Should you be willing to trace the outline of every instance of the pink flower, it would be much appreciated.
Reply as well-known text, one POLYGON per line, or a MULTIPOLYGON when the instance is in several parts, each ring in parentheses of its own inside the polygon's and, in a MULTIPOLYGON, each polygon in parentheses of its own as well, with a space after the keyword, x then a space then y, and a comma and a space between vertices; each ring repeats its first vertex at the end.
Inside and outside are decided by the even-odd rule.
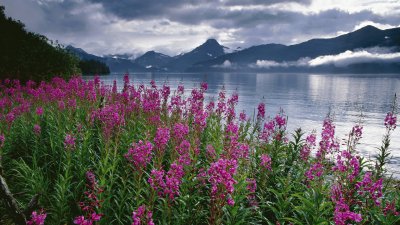
POLYGON ((156 146, 159 150, 164 151, 168 142, 170 137, 170 133, 169 128, 158 128, 155 136, 154 141, 156 145, 156 146))
POLYGON ((149 183, 152 188, 157 192, 160 197, 163 196, 163 190, 166 186, 164 181, 164 177, 165 171, 163 170, 155 170, 153 169, 148 180, 149 183))
POLYGON ((249 192, 254 193, 256 192, 257 186, 256 179, 252 178, 248 178, 246 179, 247 185, 247 189, 249 192))
POLYGON ((219 93, 219 99, 225 99, 225 92, 224 87, 219 93))
POLYGON ((165 101, 167 100, 170 94, 170 87, 166 85, 164 85, 163 84, 162 95, 165 101))
POLYGON ((321 177, 324 171, 324 167, 323 166, 320 162, 315 162, 317 163, 313 163, 308 171, 306 171, 305 176, 306 176, 308 181, 310 181, 314 180, 315 177, 321 177))
POLYGON ((318 159, 323 158, 324 158, 327 153, 331 153, 334 151, 338 151, 339 149, 339 145, 335 138, 335 126, 330 118, 326 118, 324 121, 321 136, 321 140, 319 143, 319 148, 316 155, 318 159))
POLYGON ((229 108, 228 106, 226 110, 225 114, 226 112, 226 117, 230 120, 234 119, 236 116, 235 110, 234 106, 229 106, 229 108))
POLYGON ((81 225, 91 225, 94 223, 89 219, 85 219, 85 217, 83 216, 78 216, 77 218, 76 216, 73 222, 74 224, 81 225))
POLYGON ((102 215, 100 214, 95 213, 97 212, 93 212, 91 215, 91 220, 94 221, 99 221, 101 219, 102 215))
POLYGON ((235 203, 235 202, 232 198, 228 198, 227 203, 229 206, 233 206, 235 203))
POLYGON ((71 109, 75 109, 76 107, 76 103, 77 105, 76 100, 77 99, 69 99, 67 103, 68 107, 71 109))
MULTIPOLYGON (((227 160, 221 158, 216 162, 212 163, 207 173, 209 176, 209 181, 211 184, 211 197, 214 198, 221 199, 225 200, 226 196, 233 194, 234 190, 234 186, 237 182, 233 177, 235 174, 238 166, 236 160, 227 160)), ((228 204, 235 203, 228 199, 228 204)))
POLYGON ((271 165, 271 160, 270 156, 266 154, 262 154, 260 157, 261 161, 260 166, 264 169, 266 169, 270 171, 272 170, 271 165))
POLYGON ((89 170, 85 173, 86 179, 87 184, 91 187, 94 187, 97 183, 95 174, 90 170, 89 170))
POLYGON ((43 115, 43 108, 42 107, 38 107, 37 109, 36 107, 36 114, 39 116, 43 115))
POLYGON ((165 178, 165 183, 166 187, 164 190, 164 195, 168 197, 169 197, 170 200, 173 200, 175 196, 179 195, 179 189, 182 182, 182 178, 184 175, 183 166, 175 163, 173 163, 170 168, 165 178))
POLYGON ((130 81, 129 80, 129 74, 125 74, 123 77, 124 85, 124 91, 127 91, 127 89, 129 86, 130 81))
POLYGON ((151 79, 150 84, 153 89, 156 89, 157 88, 156 84, 154 80, 152 80, 151 79))
POLYGON ((100 220, 102 218, 103 214, 98 214, 96 213, 96 209, 101 207, 101 202, 98 198, 98 196, 103 190, 97 186, 97 183, 95 174, 90 170, 85 173, 86 179, 86 186, 88 190, 84 192, 85 196, 86 196, 85 201, 79 203, 80 207, 83 212, 85 212, 85 215, 78 216, 73 220, 74 224, 83 225, 91 225, 95 222, 100 220))
POLYGON ((285 127, 287 120, 286 122, 286 117, 283 115, 278 114, 278 115, 275 116, 275 121, 278 126, 280 129, 284 127, 285 127))
POLYGON ((75 147, 75 140, 77 139, 70 134, 67 134, 64 141, 64 147, 67 149, 74 149, 75 147))
POLYGON ((114 79, 112 89, 112 93, 115 94, 117 93, 117 81, 115 80, 114 79))
POLYGON ((35 124, 33 129, 35 134, 36 135, 40 135, 41 131, 41 127, 37 124, 35 124))
POLYGON ((85 220, 84 216, 77 216, 73 221, 74 224, 79 224, 77 225, 86 224, 86 220, 85 220))
POLYGON ((59 110, 64 110, 65 109, 65 105, 64 101, 58 101, 58 106, 59 110))
POLYGON ((3 147, 5 142, 5 138, 4 134, 0 134, 0 148, 2 148, 3 147))
POLYGON ((148 181, 151 187, 157 192, 160 197, 167 197, 171 200, 172 200, 176 197, 175 196, 179 195, 179 189, 182 182, 182 178, 184 174, 183 166, 175 163, 172 163, 169 170, 167 174, 166 175, 164 170, 152 170, 151 173, 150 177, 148 181))
POLYGON ((215 159, 216 155, 216 152, 213 146, 209 144, 210 145, 207 145, 206 149, 207 157, 209 157, 211 159, 215 159))
POLYGON ((16 117, 14 113, 15 112, 9 112, 6 116, 6 121, 10 124, 12 124, 16 117))
POLYGON ((173 130, 174 136, 176 140, 181 141, 189 134, 189 126, 185 124, 180 123, 176 123, 174 126, 173 130))
POLYGON ((178 163, 181 165, 188 166, 186 165, 190 165, 192 161, 190 157, 189 153, 181 155, 180 155, 178 159, 178 163))
POLYGON ((242 111, 239 116, 240 121, 245 122, 247 117, 246 118, 246 113, 243 111, 242 111))
POLYGON ((219 115, 223 115, 222 114, 225 110, 226 109, 225 98, 225 91, 224 89, 219 92, 219 99, 217 105, 216 113, 219 115))
POLYGON ((113 105, 108 105, 102 108, 92 112, 91 119, 92 123, 93 122, 97 120, 102 123, 103 132, 106 138, 110 138, 113 133, 115 133, 115 130, 124 125, 125 125, 125 112, 124 108, 122 104, 111 104, 113 105))
POLYGON ((149 142, 147 140, 144 144, 141 140, 136 144, 134 142, 132 146, 124 156, 131 164, 135 169, 141 171, 145 169, 147 165, 151 160, 152 156, 153 145, 149 142))
POLYGON ((210 101, 206 107, 206 109, 208 112, 212 112, 214 110, 215 106, 215 105, 214 101, 210 101))
POLYGON ((315 134, 311 134, 306 138, 306 142, 303 146, 300 152, 300 156, 303 161, 307 161, 310 155, 311 151, 316 145, 316 136, 315 134))
POLYGON ((381 203, 380 202, 380 198, 383 196, 382 191, 383 187, 382 183, 383 181, 382 177, 375 182, 372 181, 371 176, 372 178, 372 174, 371 172, 367 172, 364 176, 363 180, 362 181, 357 183, 356 186, 359 190, 358 192, 360 195, 364 195, 365 198, 370 197, 378 207, 381 203))
POLYGON ((205 82, 203 82, 200 84, 201 88, 202 91, 206 91, 208 88, 208 84, 205 82))
POLYGON ((132 225, 140 225, 141 223, 141 217, 144 215, 145 211, 145 206, 143 205, 142 204, 139 208, 132 213, 132 217, 133 221, 132 225))
POLYGON ((184 86, 182 85, 178 85, 177 89, 177 93, 179 94, 183 94, 184 92, 184 86))
POLYGON ((350 211, 349 206, 342 200, 344 199, 341 199, 335 203, 334 220, 335 224, 338 225, 344 225, 348 224, 348 221, 360 222, 362 221, 362 217, 361 214, 358 214, 350 211))
POLYGON ((190 154, 190 142, 186 140, 183 140, 180 145, 176 146, 175 150, 179 153, 179 157, 178 161, 180 165, 190 165, 191 161, 190 154))
POLYGON ((170 111, 175 108, 178 112, 179 111, 182 109, 180 108, 183 103, 182 101, 182 97, 178 95, 175 96, 172 96, 171 98, 171 102, 169 107, 170 111))
POLYGON ((132 218, 133 222, 132 225, 139 225, 146 224, 147 221, 147 225, 154 225, 153 218, 152 220, 152 215, 153 215, 151 211, 147 209, 145 205, 141 205, 139 208, 132 213, 132 218), (147 214, 146 212, 147 210, 147 214))
POLYGON ((275 130, 275 121, 273 120, 266 122, 264 124, 263 130, 260 135, 260 139, 266 142, 269 142, 270 137, 274 134, 275 130))
POLYGON ((335 166, 331 169, 334 171, 344 172, 347 173, 347 178, 351 181, 353 181, 358 175, 360 171, 360 166, 359 159, 355 156, 351 155, 351 152, 347 151, 342 151, 337 157, 335 166))
POLYGON ((258 110, 257 119, 264 119, 265 117, 265 103, 260 103, 258 106, 258 110))
POLYGON ((39 214, 37 211, 33 211, 31 215, 31 219, 28 221, 27 222, 28 225, 43 225, 47 216, 47 214, 42 210, 40 210, 39 214))
POLYGON ((352 128, 352 133, 355 137, 358 141, 362 136, 362 131, 363 127, 359 125, 357 125, 352 128))
POLYGON ((181 155, 189 154, 190 147, 191 145, 189 141, 185 140, 183 140, 180 145, 176 147, 177 152, 181 155))
POLYGON ((247 189, 250 193, 247 196, 247 198, 249 202, 250 206, 256 207, 257 205, 258 207, 258 203, 256 199, 256 193, 257 186, 256 179, 252 178, 248 178, 246 179, 247 185, 247 189))
POLYGON ((227 103, 230 105, 236 105, 238 102, 239 98, 238 93, 234 92, 231 97, 231 98, 228 99, 227 103))
POLYGON ((392 130, 394 130, 396 127, 397 118, 396 115, 395 116, 392 112, 388 112, 390 113, 387 113, 386 118, 385 117, 384 123, 387 129, 392 130))
POLYGON ((385 216, 390 213, 391 214, 396 215, 394 216, 399 216, 400 214, 400 212, 398 211, 396 211, 396 202, 394 198, 391 202, 386 202, 386 205, 384 209, 383 208, 383 212, 385 216))

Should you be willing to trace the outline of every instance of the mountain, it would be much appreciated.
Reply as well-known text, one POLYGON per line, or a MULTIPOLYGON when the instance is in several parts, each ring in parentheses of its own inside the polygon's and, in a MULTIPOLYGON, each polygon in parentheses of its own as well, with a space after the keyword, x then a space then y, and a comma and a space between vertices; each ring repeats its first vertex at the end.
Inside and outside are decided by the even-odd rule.
POLYGON ((160 53, 153 51, 149 51, 147 52, 141 56, 135 59, 134 62, 144 67, 149 70, 158 71, 164 71, 166 70, 165 66, 174 59, 173 58, 173 57, 160 53))
POLYGON ((80 48, 76 48, 70 45, 69 45, 64 49, 66 50, 70 53, 75 55, 76 56, 81 60, 92 60, 103 61, 103 58, 92 54, 87 53, 87 52, 80 48))
POLYGON ((193 64, 214 59, 225 54, 226 47, 221 45, 214 39, 208 39, 207 41, 193 50, 187 53, 182 54, 174 57, 175 58, 165 65, 168 71, 178 71, 176 72, 184 71, 193 65, 193 64))
POLYGON ((105 62, 109 67, 112 73, 113 72, 124 72, 122 73, 131 72, 146 72, 146 69, 142 66, 138 64, 131 60, 126 59, 122 59, 116 58, 105 57, 103 62, 105 62))
POLYGON ((278 70, 287 70, 293 67, 287 62, 293 62, 305 59, 313 59, 321 56, 336 55, 349 51, 356 51, 361 49, 376 48, 391 48, 392 51, 396 52, 400 51, 400 28, 394 28, 385 30, 381 30, 372 26, 367 26, 358 30, 334 38, 322 39, 314 39, 301 43, 293 45, 268 44, 255 46, 239 51, 223 55, 213 59, 203 62, 197 63, 187 70, 192 71, 227 70, 230 65, 236 65, 230 69, 252 69, 251 65, 255 65, 259 61, 263 61, 269 63, 269 69, 274 66, 276 70, 279 63, 286 63, 278 70))
POLYGON ((106 64, 109 68, 111 72, 145 72, 146 70, 144 67, 138 64, 131 60, 123 58, 119 58, 113 55, 112 56, 108 56, 102 57, 87 53, 87 52, 82 49, 74 47, 70 45, 66 47, 66 50, 75 55, 80 59, 83 60, 94 60, 102 62, 106 64))
POLYGON ((332 38, 314 39, 293 45, 273 44, 265 44, 242 49, 243 48, 230 49, 220 44, 214 39, 209 39, 204 43, 189 52, 172 57, 155 51, 149 51, 134 60, 131 55, 110 55, 101 57, 90 54, 81 49, 68 46, 67 49, 82 59, 91 60, 96 60, 106 63, 112 72, 193 72, 226 71, 261 71, 284 72, 330 72, 334 73, 353 72, 400 72, 400 56, 390 56, 391 60, 387 60, 388 54, 379 58, 381 53, 396 53, 400 54, 400 28, 381 30, 372 26, 367 26, 358 30, 332 38), (347 62, 345 57, 354 57, 347 62))

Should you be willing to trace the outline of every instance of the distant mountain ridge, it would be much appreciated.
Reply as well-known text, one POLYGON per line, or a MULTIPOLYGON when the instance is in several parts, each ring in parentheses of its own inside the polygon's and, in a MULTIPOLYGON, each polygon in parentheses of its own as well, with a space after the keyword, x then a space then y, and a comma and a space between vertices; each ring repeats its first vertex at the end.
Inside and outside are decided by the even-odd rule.
POLYGON ((153 51, 149 51, 147 52, 141 56, 135 59, 134 62, 144 67, 148 70, 157 71, 165 71, 167 70, 166 65, 173 60, 173 57, 160 53, 153 51))
POLYGON ((274 44, 266 44, 254 46, 244 49, 238 48, 233 51, 226 47, 220 44, 214 39, 209 39, 205 42, 191 51, 173 57, 154 51, 149 51, 134 60, 117 58, 95 56, 88 53, 81 49, 76 49, 71 46, 67 47, 73 52, 81 58, 95 59, 105 62, 110 68, 112 72, 121 72, 125 71, 140 72, 184 72, 239 71, 301 71, 358 72, 370 71, 395 72, 400 72, 400 59, 395 58, 387 62, 383 60, 373 61, 362 61, 346 66, 338 66, 334 64, 320 65, 308 67, 301 64, 302 60, 306 60, 310 61, 319 57, 340 55, 348 51, 357 51, 372 48, 381 48, 390 49, 392 53, 400 52, 400 28, 396 28, 381 30, 373 26, 367 26, 358 30, 332 38, 320 39, 313 39, 297 44, 292 45, 274 44))
POLYGON ((172 60, 166 65, 167 71, 172 71, 177 72, 186 70, 196 63, 204 61, 211 60, 221 56, 225 54, 226 47, 221 45, 214 39, 208 39, 207 41, 193 50, 187 53, 185 53, 176 57, 172 60))
POLYGON ((104 63, 110 68, 111 72, 146 72, 146 69, 142 66, 129 59, 120 58, 112 56, 108 56, 102 57, 87 53, 87 52, 80 48, 76 48, 70 45, 68 45, 65 49, 71 53, 77 56, 79 59, 84 60, 96 60, 104 63))

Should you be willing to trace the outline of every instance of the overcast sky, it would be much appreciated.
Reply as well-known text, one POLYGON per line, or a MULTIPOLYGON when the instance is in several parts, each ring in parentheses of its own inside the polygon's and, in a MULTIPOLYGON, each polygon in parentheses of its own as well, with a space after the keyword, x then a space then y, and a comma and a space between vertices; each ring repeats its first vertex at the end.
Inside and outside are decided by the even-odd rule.
POLYGON ((209 38, 215 38, 222 44, 231 48, 240 47, 244 48, 254 45, 270 43, 292 44, 297 43, 316 37, 331 37, 352 31, 369 24, 384 29, 400 26, 400 0, 257 0, 103 0, 0 0, 0 4, 6 7, 6 15, 22 21, 28 30, 43 34, 53 40, 57 40, 64 45, 70 44, 97 55, 124 53, 137 55, 150 50, 155 50, 166 54, 173 55, 188 51, 199 45, 209 38))

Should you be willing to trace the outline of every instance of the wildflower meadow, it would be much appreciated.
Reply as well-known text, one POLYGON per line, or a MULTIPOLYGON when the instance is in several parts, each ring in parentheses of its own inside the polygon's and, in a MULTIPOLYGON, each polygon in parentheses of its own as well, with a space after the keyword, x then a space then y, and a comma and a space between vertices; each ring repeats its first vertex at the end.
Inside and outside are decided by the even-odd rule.
POLYGON ((391 177, 385 168, 390 158, 390 137, 397 124, 396 103, 388 111, 386 118, 382 118, 382 126, 387 128, 380 148, 376 150, 377 157, 371 160, 358 154, 358 145, 363 133, 362 124, 355 124, 346 141, 335 138, 335 121, 328 115, 322 123, 321 135, 299 129, 292 131, 286 130, 288 119, 283 110, 274 115, 266 115, 267 105, 260 102, 254 115, 238 112, 235 108, 240 97, 235 93, 229 96, 222 89, 214 101, 204 98, 208 85, 202 82, 188 92, 182 84, 173 90, 167 85, 157 86, 153 80, 150 84, 136 84, 129 81, 129 77, 125 75, 122 90, 118 91, 116 83, 110 86, 103 84, 98 77, 88 81, 78 77, 68 80, 53 78, 51 82, 36 83, 32 81, 22 84, 17 80, 0 80, 0 213, 0 224, 28 224, 32 225, 53 224, 130 224, 134 225, 171 224, 308 224, 312 225, 335 224, 400 224, 400 190, 399 181, 391 177))

